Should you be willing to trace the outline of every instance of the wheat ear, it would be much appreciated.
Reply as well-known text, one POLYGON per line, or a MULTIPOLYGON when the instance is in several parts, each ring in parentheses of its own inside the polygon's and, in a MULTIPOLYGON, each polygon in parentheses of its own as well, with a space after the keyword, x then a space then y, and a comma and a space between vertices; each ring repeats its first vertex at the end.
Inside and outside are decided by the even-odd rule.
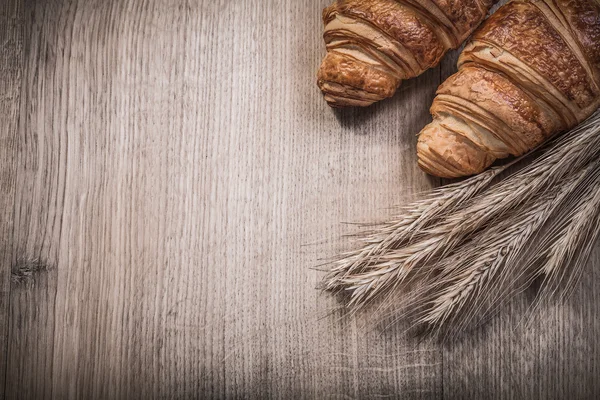
MULTIPOLYGON (((560 182, 559 190, 548 190, 534 202, 523 206, 507 218, 481 233, 476 239, 460 248, 450 257, 436 267, 441 271, 420 289, 428 306, 418 321, 437 329, 447 326, 451 326, 458 331, 465 328, 470 322, 478 322, 494 310, 510 295, 526 287, 537 277, 544 273, 545 267, 537 262, 539 255, 537 248, 532 248, 528 245, 544 229, 552 225, 555 219, 566 210, 565 206, 581 199, 586 200, 590 187, 594 188, 600 186, 600 162, 595 162, 583 170, 560 182)), ((570 241, 569 230, 578 231, 572 223, 558 230, 554 229, 552 236, 560 241, 561 234, 570 241)), ((554 261, 565 260, 562 253, 558 253, 554 261)))
POLYGON ((515 282, 504 271, 507 265, 523 261, 528 267, 513 276, 525 276, 528 283, 535 276, 546 274, 548 281, 565 281, 565 265, 570 262, 581 264, 591 249, 590 242, 598 236, 597 220, 591 217, 598 214, 597 200, 600 183, 594 178, 597 171, 596 161, 600 158, 600 110, 575 129, 550 143, 533 162, 509 176, 499 179, 505 166, 464 181, 435 191, 425 199, 404 208, 404 214, 362 237, 362 247, 341 257, 324 280, 325 289, 350 293, 349 306, 358 308, 367 304, 374 298, 391 298, 403 284, 413 280, 418 283, 406 303, 414 304, 413 299, 428 299, 428 310, 420 315, 419 321, 434 326, 441 326, 454 320, 458 314, 471 316, 485 304, 480 299, 491 298, 494 305, 515 282), (457 293, 480 293, 461 297, 464 301, 449 301, 457 293), (496 290, 481 294, 482 288, 490 288, 490 282, 499 283, 496 290), (534 224, 535 228, 523 229, 522 221, 534 224), (532 267, 535 263, 544 265, 545 270, 532 267), (464 292, 452 285, 464 285, 464 292))
POLYGON ((421 222, 427 228, 410 233, 411 240, 406 241, 397 247, 389 247, 372 256, 367 248, 360 258, 343 261, 334 267, 335 273, 326 277, 325 287, 333 290, 342 289, 351 293, 350 305, 359 305, 367 302, 379 293, 394 289, 413 273, 415 268, 433 262, 442 258, 480 229, 525 202, 529 201, 545 188, 555 184, 574 170, 579 170, 590 161, 600 156, 600 127, 598 123, 600 114, 597 114, 569 135, 558 140, 549 150, 527 167, 480 192, 435 221, 421 222), (363 265, 360 270, 352 269, 340 270, 340 266, 363 265))

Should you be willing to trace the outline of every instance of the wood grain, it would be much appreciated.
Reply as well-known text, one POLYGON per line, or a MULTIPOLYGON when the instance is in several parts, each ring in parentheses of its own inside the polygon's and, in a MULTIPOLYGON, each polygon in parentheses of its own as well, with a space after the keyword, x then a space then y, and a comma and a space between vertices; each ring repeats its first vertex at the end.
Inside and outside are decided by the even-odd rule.
POLYGON ((17 159, 17 145, 21 83, 24 57, 24 10, 20 1, 16 0, 4 1, 0 6, 0 182, 0 356, 0 397, 4 397, 4 392, 6 373, 9 308, 9 296, 11 284, 11 271, 14 255, 12 243, 14 225, 13 210, 15 202, 17 159))
MULTIPOLYGON (((15 95, 0 103, 0 115, 18 144, 1 147, 2 182, 10 182, 3 200, 15 219, 1 225, 3 312, 9 311, 7 337, 5 397, 10 398, 323 398, 342 399, 375 398, 558 397, 567 394, 593 395, 599 360, 595 311, 599 256, 591 263, 585 283, 568 305, 547 310, 532 327, 513 330, 513 321, 501 316, 466 340, 445 347, 409 337, 402 322, 386 328, 367 315, 345 316, 336 300, 315 290, 322 273, 312 268, 352 244, 339 238, 354 229, 341 223, 380 220, 390 215, 389 206, 402 203, 440 183, 417 170, 414 135, 430 120, 428 109, 441 78, 452 70, 450 61, 405 84, 395 98, 364 110, 331 111, 315 85, 316 71, 324 52, 320 11, 329 0, 282 1, 90 0, 37 1, 0 15, 0 34, 18 37, 15 15, 25 21, 26 40, 2 48, 12 68, 0 80, 15 95), (14 279, 9 291, 7 271, 12 267, 14 279)), ((514 319, 521 315, 526 296, 513 305, 514 319)))
POLYGON ((344 229, 340 223, 387 216, 386 207, 433 185, 416 167, 414 133, 429 119, 426 107, 440 78, 436 70, 407 85, 401 97, 371 109, 335 114, 325 104, 313 81, 323 51, 320 16, 323 0, 288 5, 283 2, 83 1, 38 1, 26 14, 32 17, 24 80, 14 235, 20 270, 32 269, 34 275, 11 291, 9 371, 6 392, 8 398, 221 398, 256 397, 353 398, 378 396, 441 397, 441 349, 409 341, 400 326, 382 335, 358 318, 340 318, 336 301, 315 290, 321 274, 311 268, 338 249, 337 239, 344 229))

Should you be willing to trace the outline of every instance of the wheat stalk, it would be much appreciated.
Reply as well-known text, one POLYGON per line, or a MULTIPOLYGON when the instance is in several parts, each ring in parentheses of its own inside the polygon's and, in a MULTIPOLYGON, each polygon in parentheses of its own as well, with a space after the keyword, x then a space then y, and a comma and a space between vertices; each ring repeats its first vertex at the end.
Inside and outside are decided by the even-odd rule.
MULTIPOLYGON (((453 318, 455 327, 463 328, 472 320, 484 318, 489 312, 497 307, 499 302, 509 294, 524 288, 535 278, 546 272, 548 263, 565 259, 560 252, 548 258, 547 264, 539 264, 538 249, 527 245, 545 227, 554 223, 553 218, 574 200, 586 201, 591 188, 598 188, 600 184, 600 163, 596 161, 585 169, 561 182, 558 190, 550 190, 534 202, 525 205, 506 219, 481 233, 478 238, 459 250, 438 266, 441 273, 421 287, 425 303, 429 306, 418 321, 440 328, 453 318)), ((566 235, 561 237, 554 235, 558 242, 565 240, 565 244, 574 239, 579 229, 572 223, 566 227, 566 235)), ((593 207, 585 207, 587 212, 593 207)))
POLYGON ((360 271, 349 269, 346 274, 337 274, 335 281, 330 279, 326 286, 330 288, 334 285, 342 286, 351 293, 351 305, 359 305, 365 303, 378 293, 392 289, 406 279, 416 266, 423 265, 443 257, 481 228, 523 203, 528 201, 562 178, 600 155, 600 135, 575 135, 561 141, 562 145, 553 148, 529 166, 469 200, 453 212, 447 213, 443 219, 426 224, 431 227, 412 235, 412 241, 402 243, 397 247, 388 247, 385 253, 372 256, 367 253, 362 258, 363 267, 360 271))
POLYGON ((569 293, 594 247, 595 242, 600 234, 600 185, 591 184, 583 194, 564 207, 571 212, 566 212, 558 217, 549 231, 543 238, 537 250, 544 262, 541 272, 545 275, 544 284, 546 291, 541 294, 551 298, 562 285, 562 299, 569 293))
MULTIPOLYGON (((580 266, 586 258, 600 229, 597 224, 600 189, 598 160, 600 156, 600 111, 577 128, 550 143, 533 162, 505 178, 498 179, 508 166, 492 169, 483 174, 437 190, 425 199, 403 208, 403 214, 362 237, 363 247, 343 255, 335 264, 323 282, 325 288, 350 294, 349 307, 361 308, 375 298, 392 299, 399 287, 408 287, 407 282, 416 282, 415 288, 404 304, 427 304, 428 308, 419 315, 418 322, 438 327, 457 321, 462 324, 483 308, 484 300, 492 305, 497 304, 517 282, 516 277, 527 276, 526 283, 535 276, 546 275, 548 281, 563 282, 567 277, 565 265, 573 261, 580 266), (525 268, 512 276, 504 271, 520 262, 525 268), (544 270, 532 268, 535 263, 544 265, 544 270), (463 319, 456 317, 461 313, 467 317, 463 319)), ((572 274, 567 286, 571 286, 577 274, 572 274)))
POLYGON ((436 189, 424 199, 402 208, 399 216, 391 222, 380 225, 377 230, 369 234, 366 234, 359 240, 364 243, 364 247, 344 254, 335 263, 325 280, 325 288, 331 290, 344 284, 347 278, 353 274, 360 273, 377 262, 380 256, 390 249, 396 248, 410 241, 415 233, 431 226, 443 216, 466 202, 490 185, 493 179, 508 168, 507 165, 489 170, 468 180, 436 189))

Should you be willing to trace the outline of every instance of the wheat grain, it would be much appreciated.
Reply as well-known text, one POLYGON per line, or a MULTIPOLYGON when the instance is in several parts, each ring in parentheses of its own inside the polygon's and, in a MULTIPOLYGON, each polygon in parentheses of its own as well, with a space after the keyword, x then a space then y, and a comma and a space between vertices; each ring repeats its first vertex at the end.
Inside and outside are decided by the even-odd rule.
POLYGON ((462 248, 437 267, 442 271, 421 289, 425 293, 430 293, 430 307, 418 321, 439 327, 450 319, 454 319, 453 325, 463 329, 472 320, 484 318, 489 312, 497 307, 499 302, 508 295, 523 288, 541 273, 530 260, 537 256, 527 245, 540 230, 575 198, 581 198, 581 193, 600 184, 600 163, 596 161, 583 170, 560 182, 557 190, 550 190, 534 202, 526 204, 503 221, 481 233, 476 239, 462 248), (475 298, 473 288, 477 288, 479 298, 475 298))
POLYGON ((347 305, 356 309, 366 305, 375 298, 392 299, 398 288, 409 282, 416 282, 416 288, 404 303, 415 305, 426 298, 429 309, 420 314, 418 321, 438 327, 455 320, 461 327, 477 313, 485 315, 484 304, 495 305, 517 284, 517 279, 524 276, 526 285, 536 276, 546 273, 549 280, 564 281, 567 277, 565 265, 570 262, 582 264, 600 230, 598 223, 600 189, 598 160, 600 156, 600 111, 577 128, 550 143, 533 162, 507 177, 499 178, 508 166, 500 167, 464 181, 437 190, 425 199, 403 208, 403 214, 362 237, 363 247, 342 256, 334 265, 324 281, 324 288, 334 291, 343 291, 351 296, 347 305), (510 275, 505 268, 520 262, 524 267, 510 275), (457 318, 462 311, 466 318, 457 318), (532 265, 544 265, 543 270, 532 265))

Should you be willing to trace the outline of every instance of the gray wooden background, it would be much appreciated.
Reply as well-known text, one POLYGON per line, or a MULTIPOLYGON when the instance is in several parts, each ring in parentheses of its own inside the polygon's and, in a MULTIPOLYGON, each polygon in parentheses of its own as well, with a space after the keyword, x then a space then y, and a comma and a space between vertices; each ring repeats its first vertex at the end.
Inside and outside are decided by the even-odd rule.
POLYGON ((530 325, 519 324, 532 298, 527 292, 484 327, 446 346, 410 337, 403 322, 382 330, 368 316, 342 317, 337 300, 314 290, 322 274, 311 268, 349 245, 339 236, 353 230, 342 222, 381 220, 391 215, 389 209, 440 183, 418 170, 415 157, 416 132, 429 121, 428 109, 438 83, 454 69, 455 55, 450 55, 442 65, 405 84, 397 97, 370 108, 336 113, 327 107, 315 85, 315 74, 324 52, 320 12, 329 0, 282 1, 270 0, 1 0, 0 11, 0 395, 12 398, 283 398, 335 399, 382 398, 596 398, 600 393, 600 270, 600 257, 597 251, 574 295, 565 304, 543 308, 530 325))

